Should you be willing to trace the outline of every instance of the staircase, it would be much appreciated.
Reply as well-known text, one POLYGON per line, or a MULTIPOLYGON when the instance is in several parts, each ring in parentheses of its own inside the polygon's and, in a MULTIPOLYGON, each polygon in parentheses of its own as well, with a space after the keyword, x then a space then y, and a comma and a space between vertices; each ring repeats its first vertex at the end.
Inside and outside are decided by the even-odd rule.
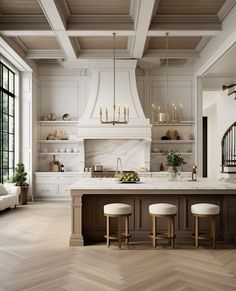
POLYGON ((230 96, 232 95, 232 98, 233 96, 235 100, 236 98, 236 84, 233 84, 228 86, 224 85, 223 86, 223 90, 227 92, 226 93, 230 96))
POLYGON ((222 139, 221 145, 222 151, 222 166, 221 164, 222 169, 222 173, 236 173, 236 122, 234 122, 227 130, 224 135, 222 139))

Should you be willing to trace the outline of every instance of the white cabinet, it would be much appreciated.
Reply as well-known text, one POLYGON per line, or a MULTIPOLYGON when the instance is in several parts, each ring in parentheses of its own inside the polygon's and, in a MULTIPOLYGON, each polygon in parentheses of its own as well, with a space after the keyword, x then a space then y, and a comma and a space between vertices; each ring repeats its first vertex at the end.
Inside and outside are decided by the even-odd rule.
POLYGON ((34 196, 35 199, 52 198, 69 198, 70 196, 70 187, 81 179, 85 177, 90 177, 91 173, 72 173, 66 172, 68 173, 36 172, 35 171, 34 196))

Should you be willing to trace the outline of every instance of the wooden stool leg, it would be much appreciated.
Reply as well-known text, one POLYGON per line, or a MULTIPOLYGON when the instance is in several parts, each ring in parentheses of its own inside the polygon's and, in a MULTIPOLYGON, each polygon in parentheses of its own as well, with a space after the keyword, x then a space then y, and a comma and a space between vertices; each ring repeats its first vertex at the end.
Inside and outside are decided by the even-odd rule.
POLYGON ((175 224, 174 226, 175 220, 173 215, 171 218, 171 247, 174 248, 175 246, 175 236, 174 238, 175 234, 175 229, 174 231, 175 224))
POLYGON ((217 217, 213 216, 211 218, 211 231, 212 245, 213 249, 215 249, 216 235, 216 220, 215 218, 217 217))
POLYGON ((118 217, 118 241, 119 249, 121 249, 121 244, 122 230, 122 217, 118 217))
POLYGON ((110 237, 109 239, 110 235, 110 217, 108 216, 106 216, 107 226, 107 247, 111 246, 110 245, 110 237))
POLYGON ((154 216, 152 216, 152 221, 153 219, 152 223, 153 223, 152 229, 153 237, 152 236, 153 242, 153 246, 155 249, 156 245, 156 217, 154 216))
POLYGON ((128 238, 129 232, 129 216, 126 216, 125 219, 125 237, 126 235, 125 241, 128 246, 129 240, 129 236, 128 238))
POLYGON ((196 214, 195 219, 195 245, 198 249, 199 245, 199 238, 198 240, 199 232, 199 218, 196 214))
POLYGON ((167 217, 168 221, 168 231, 169 245, 171 245, 171 218, 169 217, 167 217))

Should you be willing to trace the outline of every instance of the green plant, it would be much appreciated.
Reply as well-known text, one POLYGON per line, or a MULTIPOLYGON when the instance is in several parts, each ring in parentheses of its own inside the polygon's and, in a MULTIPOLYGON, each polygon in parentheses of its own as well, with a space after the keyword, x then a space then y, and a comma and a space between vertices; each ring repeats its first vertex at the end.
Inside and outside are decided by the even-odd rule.
POLYGON ((166 164, 167 166, 176 167, 183 165, 181 164, 186 164, 186 163, 182 157, 178 154, 173 151, 167 151, 163 154, 166 156, 166 164))
POLYGON ((14 174, 10 177, 9 176, 9 181, 10 183, 14 183, 18 186, 28 186, 28 183, 26 182, 27 178, 27 173, 25 171, 24 164, 22 163, 18 163, 15 168, 14 170, 14 174))

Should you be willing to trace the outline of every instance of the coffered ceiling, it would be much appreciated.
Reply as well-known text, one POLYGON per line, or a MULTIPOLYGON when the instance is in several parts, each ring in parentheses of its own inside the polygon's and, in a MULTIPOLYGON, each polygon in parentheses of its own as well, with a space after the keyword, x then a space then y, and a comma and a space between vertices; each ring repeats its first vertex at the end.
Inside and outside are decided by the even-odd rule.
POLYGON ((42 59, 50 60, 54 59, 60 61, 64 59, 74 60, 80 58, 107 58, 112 56, 112 31, 117 33, 116 45, 118 57, 158 61, 166 56, 166 42, 165 33, 169 31, 169 58, 183 60, 198 58, 201 51, 210 39, 222 31, 222 22, 229 12, 235 5, 236 0, 201 0, 195 1, 191 0, 0 0, 0 34, 6 42, 10 40, 22 50, 26 58, 35 59, 39 63, 42 59))

